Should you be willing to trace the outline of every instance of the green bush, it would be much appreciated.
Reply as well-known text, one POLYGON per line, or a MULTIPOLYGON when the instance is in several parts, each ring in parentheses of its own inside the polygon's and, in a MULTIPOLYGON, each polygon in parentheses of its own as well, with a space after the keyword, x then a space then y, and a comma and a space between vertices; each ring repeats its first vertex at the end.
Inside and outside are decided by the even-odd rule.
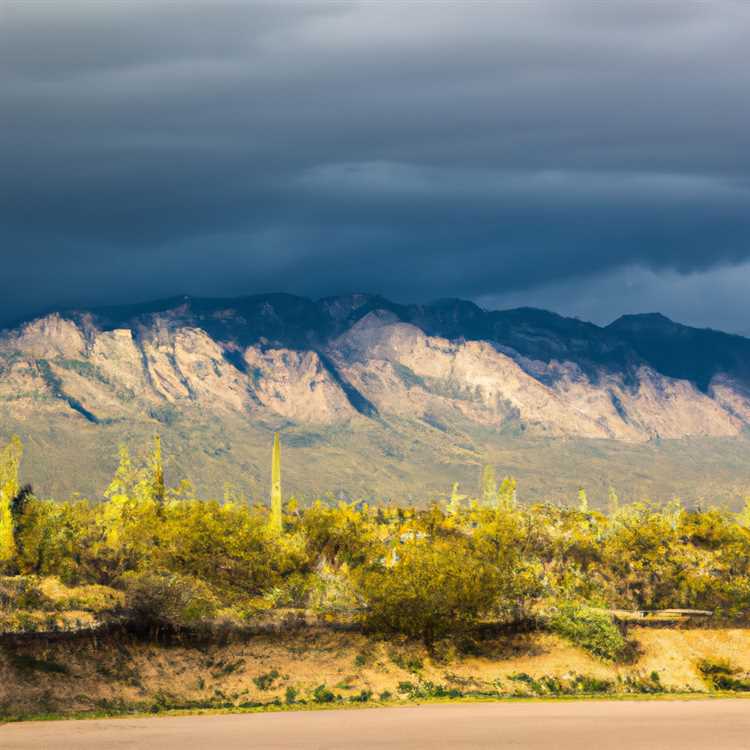
POLYGON ((528 691, 536 695, 585 695, 609 693, 614 690, 614 681, 594 677, 590 675, 572 674, 565 676, 556 676, 544 675, 536 679, 525 673, 520 673, 508 676, 509 681, 526 686, 528 691))
POLYGON ((538 694, 543 692, 542 684, 538 681, 526 673, 516 673, 508 676, 509 680, 518 684, 523 685, 531 692, 538 694))
POLYGON ((253 678, 253 681, 257 688, 262 691, 266 691, 272 689, 274 683, 279 676, 279 672, 274 669, 269 672, 259 675, 253 678))
POLYGON ((449 688, 442 684, 438 684, 425 680, 418 683, 404 682, 400 682, 398 686, 398 692, 413 700, 434 697, 446 697, 457 698, 463 695, 462 691, 456 688, 449 688))
POLYGON ((364 703, 370 701, 372 697, 372 691, 363 689, 359 694, 350 697, 349 700, 351 702, 360 703, 364 703))
POLYGON ((314 689, 313 694, 313 700, 317 703, 330 703, 334 701, 335 697, 334 693, 327 688, 325 684, 321 684, 314 689))
POLYGON ((750 691, 750 675, 745 674, 739 677, 741 670, 726 659, 703 659, 697 663, 698 670, 709 688, 722 691, 746 692, 750 691))
POLYGON ((634 672, 621 679, 621 684, 626 692, 644 694, 656 694, 669 692, 661 683, 660 678, 657 672, 653 671, 648 675, 638 672, 634 672))
POLYGON ((153 625, 165 625, 177 628, 195 626, 207 621, 215 615, 217 610, 217 601, 207 584, 191 576, 175 574, 143 573, 130 572, 125 574, 121 580, 125 589, 125 603, 136 621, 153 625))
POLYGON ((627 650, 627 642, 609 614, 600 610, 567 602, 556 607, 549 616, 548 623, 550 630, 604 661, 616 661, 624 657, 627 650))

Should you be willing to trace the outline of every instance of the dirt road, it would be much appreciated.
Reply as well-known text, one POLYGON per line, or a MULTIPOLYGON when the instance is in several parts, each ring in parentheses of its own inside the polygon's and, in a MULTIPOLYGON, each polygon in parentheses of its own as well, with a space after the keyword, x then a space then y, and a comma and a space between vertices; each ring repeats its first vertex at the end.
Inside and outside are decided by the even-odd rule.
POLYGON ((417 750, 513 748, 527 750, 574 750, 604 748, 611 750, 736 750, 750 748, 750 700, 727 700, 628 702, 607 701, 532 703, 457 704, 363 710, 174 717, 23 723, 0 726, 0 747, 4 750, 37 750, 155 748, 159 750, 188 750, 205 747, 212 750, 265 749, 385 750, 389 748, 417 750))

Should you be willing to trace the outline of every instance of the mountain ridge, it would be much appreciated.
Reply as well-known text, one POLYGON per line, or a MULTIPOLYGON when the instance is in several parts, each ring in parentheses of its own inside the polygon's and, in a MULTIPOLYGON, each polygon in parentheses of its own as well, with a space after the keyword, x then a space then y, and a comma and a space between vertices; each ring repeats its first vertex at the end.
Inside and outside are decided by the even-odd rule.
MULTIPOLYGON (((687 326, 672 320, 658 312, 626 314, 603 326, 538 308, 522 307, 499 310, 487 310, 470 301, 453 298, 445 298, 422 304, 395 303, 378 294, 355 293, 314 299, 286 293, 269 293, 226 298, 197 297, 180 295, 135 305, 94 307, 87 311, 112 327, 127 326, 141 316, 172 311, 185 307, 194 309, 199 318, 221 310, 234 310, 241 318, 249 313, 257 328, 259 308, 265 305, 283 308, 285 314, 280 320, 286 328, 285 335, 267 325, 262 330, 274 337, 270 339, 286 346, 320 346, 325 339, 337 333, 336 326, 348 327, 369 312, 378 309, 394 313, 401 321, 416 325, 429 334, 452 339, 489 340, 518 349, 518 330, 566 337, 564 351, 545 345, 544 341, 527 342, 519 354, 549 359, 558 354, 573 356, 590 351, 596 364, 608 364, 601 359, 607 354, 613 367, 627 366, 625 347, 658 371, 675 378, 690 380, 705 392, 716 373, 737 370, 739 355, 726 351, 731 344, 741 349, 743 379, 750 381, 750 338, 711 329, 687 326), (663 338, 676 336, 682 340, 680 350, 670 347, 665 357, 663 338), (660 337, 652 347, 638 346, 636 338, 656 335, 660 337), (309 321, 308 332, 317 331, 317 336, 303 335, 299 330, 300 317, 309 321), (711 348, 718 348, 721 356, 718 367, 712 367, 710 353, 711 348), (701 357, 690 357, 689 349, 696 346, 701 348, 701 357), (336 308, 349 307, 347 316, 336 315, 336 308), (342 304, 357 299, 358 304, 342 304)), ((82 311, 74 309, 60 311, 62 315, 80 315, 82 311)), ((253 341, 240 337, 240 344, 253 341)), ((223 334, 232 340, 230 330, 223 334)))
MULTIPOLYGON (((657 314, 624 316, 604 327, 535 308, 489 311, 465 300, 445 299, 426 304, 396 304, 378 295, 352 294, 312 300, 287 293, 224 298, 178 296, 143 304, 60 311, 0 332, 0 413, 6 434, 12 425, 49 448, 54 431, 80 436, 89 430, 107 444, 151 431, 169 431, 185 456, 196 435, 214 431, 226 448, 205 450, 215 473, 224 461, 240 471, 239 445, 250 438, 259 444, 270 430, 283 429, 294 446, 331 453, 321 477, 335 474, 336 461, 352 476, 337 483, 343 493, 415 486, 420 480, 430 485, 429 455, 448 473, 463 465, 479 466, 494 447, 589 441, 588 452, 664 440, 735 440, 740 447, 750 424, 750 339, 684 326, 657 314)), ((256 484, 262 485, 262 471, 258 463, 256 484)))

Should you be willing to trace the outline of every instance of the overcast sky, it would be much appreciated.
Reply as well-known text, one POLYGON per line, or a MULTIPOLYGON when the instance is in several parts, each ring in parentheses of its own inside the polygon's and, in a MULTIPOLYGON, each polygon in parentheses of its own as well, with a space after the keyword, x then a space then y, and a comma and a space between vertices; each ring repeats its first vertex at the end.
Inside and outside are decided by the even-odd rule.
POLYGON ((0 0, 0 248, 3 276, 0 322, 57 306, 136 301, 175 294, 230 295, 282 290, 316 297, 352 291, 379 292, 403 302, 448 296, 468 298, 490 307, 533 305, 606 323, 623 313, 658 310, 685 322, 750 333, 750 1, 535 0, 527 2, 221 2, 0 0))

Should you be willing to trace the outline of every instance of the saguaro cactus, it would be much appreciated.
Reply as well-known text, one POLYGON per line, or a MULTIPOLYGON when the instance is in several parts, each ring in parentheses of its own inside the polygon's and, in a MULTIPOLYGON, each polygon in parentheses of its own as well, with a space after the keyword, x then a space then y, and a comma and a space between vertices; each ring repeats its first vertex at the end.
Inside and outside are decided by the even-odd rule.
POLYGON ((280 535, 283 529, 282 514, 281 471, 280 441, 278 433, 274 433, 272 464, 271 499, 271 509, 270 526, 273 532, 280 535))
POLYGON ((589 507, 587 495, 585 488, 581 487, 578 492, 578 508, 579 512, 585 514, 589 512, 589 507))
POLYGON ((515 510, 517 505, 517 496, 516 491, 517 483, 514 477, 506 476, 503 480, 497 493, 497 507, 501 510, 508 512, 515 510))
POLYGON ((491 465, 485 465, 482 474, 482 499, 485 505, 491 506, 495 504, 497 496, 497 484, 495 474, 495 468, 491 465))
POLYGON ((459 482, 454 482, 452 486, 450 501, 449 501, 447 509, 448 514, 452 516, 456 516, 460 513, 463 499, 464 500, 467 496, 459 494, 459 482))
POLYGON ((166 493, 163 464, 161 441, 160 437, 157 433, 154 437, 154 445, 151 460, 151 478, 153 499, 160 504, 164 502, 166 493))

